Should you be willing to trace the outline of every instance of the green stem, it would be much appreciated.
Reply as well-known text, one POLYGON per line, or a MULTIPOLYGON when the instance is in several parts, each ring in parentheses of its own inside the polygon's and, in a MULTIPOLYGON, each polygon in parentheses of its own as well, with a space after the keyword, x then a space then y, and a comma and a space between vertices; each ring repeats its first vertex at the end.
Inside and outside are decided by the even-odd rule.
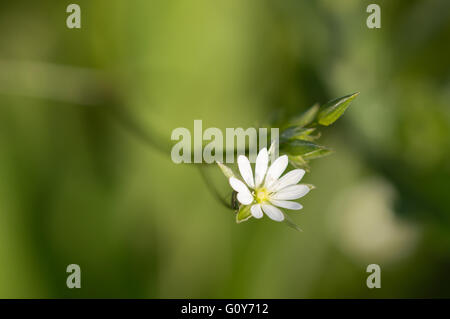
MULTIPOLYGON (((147 126, 144 128, 132 114, 126 110, 125 105, 115 84, 109 79, 108 75, 100 71, 84 68, 32 61, 0 60, 0 94, 31 97, 87 106, 103 107, 107 114, 134 136, 138 138, 151 147, 166 155, 170 154, 173 143, 163 143, 168 141, 155 131, 147 126)), ((195 163, 199 167, 200 173, 209 190, 219 202, 231 209, 231 204, 221 197, 218 191, 203 171, 205 165, 211 164, 203 163, 195 163)))
POLYGON ((230 203, 223 198, 215 186, 208 177, 205 172, 205 167, 199 166, 198 167, 201 176, 207 187, 207 188, 216 200, 220 202, 223 206, 229 209, 232 209, 231 203, 230 203))

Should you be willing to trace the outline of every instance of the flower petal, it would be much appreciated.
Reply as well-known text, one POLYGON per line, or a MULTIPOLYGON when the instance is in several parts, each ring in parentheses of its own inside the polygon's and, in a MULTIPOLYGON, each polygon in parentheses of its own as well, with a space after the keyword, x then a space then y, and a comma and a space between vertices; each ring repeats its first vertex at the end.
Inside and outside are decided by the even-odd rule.
POLYGON ((283 155, 275 160, 271 165, 267 172, 265 184, 266 187, 270 187, 272 184, 274 182, 279 178, 286 168, 288 164, 288 157, 287 155, 283 155))
POLYGON ((234 177, 229 178, 229 182, 232 188, 239 193, 249 193, 250 195, 250 192, 248 188, 243 182, 238 179, 234 177))
POLYGON ((261 205, 260 204, 256 204, 252 206, 251 207, 251 213, 255 218, 259 219, 263 217, 263 213, 261 209, 261 205))
POLYGON ((268 167, 268 162, 269 158, 268 157, 268 152, 266 148, 264 148, 260 150, 256 159, 255 170, 255 187, 259 187, 263 181, 268 167))
POLYGON ((284 215, 281 210, 277 208, 274 206, 267 204, 262 204, 262 209, 266 215, 270 218, 275 221, 279 221, 279 222, 284 220, 284 215))
POLYGON ((238 165, 240 173, 244 180, 247 184, 249 187, 254 188, 253 172, 249 161, 247 157, 242 155, 241 154, 238 158, 238 165))
POLYGON ((279 207, 288 209, 293 210, 299 210, 303 208, 303 206, 299 203, 290 201, 276 200, 270 200, 270 202, 274 205, 279 207))
POLYGON ((305 170, 301 169, 294 169, 286 174, 282 177, 276 182, 271 185, 270 191, 275 192, 284 188, 288 186, 297 184, 303 177, 305 173, 305 170))
POLYGON ((292 200, 297 199, 306 195, 309 191, 310 190, 308 186, 304 185, 292 185, 287 187, 286 187, 279 191, 271 195, 271 199, 278 200, 292 200))
POLYGON ((252 203, 254 199, 252 195, 249 193, 241 192, 237 194, 237 199, 240 203, 244 205, 248 205, 252 203))

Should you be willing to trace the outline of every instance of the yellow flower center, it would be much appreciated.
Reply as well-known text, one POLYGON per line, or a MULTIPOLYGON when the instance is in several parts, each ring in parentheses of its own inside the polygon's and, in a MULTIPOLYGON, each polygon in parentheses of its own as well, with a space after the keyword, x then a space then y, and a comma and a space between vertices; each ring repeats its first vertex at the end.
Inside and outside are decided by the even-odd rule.
POLYGON ((256 200, 258 203, 262 203, 268 201, 269 199, 269 193, 266 188, 261 188, 257 190, 256 190, 255 194, 256 200))

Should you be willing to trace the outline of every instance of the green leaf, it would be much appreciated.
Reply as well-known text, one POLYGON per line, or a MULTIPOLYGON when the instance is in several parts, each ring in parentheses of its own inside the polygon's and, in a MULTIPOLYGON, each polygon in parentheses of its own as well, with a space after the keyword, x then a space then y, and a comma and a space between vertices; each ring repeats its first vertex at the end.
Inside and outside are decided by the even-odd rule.
POLYGON ((303 169, 308 172, 309 172, 310 169, 308 163, 305 161, 301 155, 295 156, 289 156, 288 154, 289 163, 295 168, 299 168, 303 169))
POLYGON ((332 150, 326 147, 318 145, 314 143, 309 141, 299 140, 292 140, 282 144, 281 151, 285 152, 291 155, 297 156, 301 155, 302 159, 306 161, 312 159, 321 157, 331 154, 332 150))
POLYGON ((299 126, 291 126, 286 129, 282 132, 280 136, 280 140, 282 143, 288 141, 288 140, 297 139, 310 140, 315 138, 316 137, 311 137, 310 134, 315 131, 315 128, 303 128, 299 126))
POLYGON ((360 94, 358 92, 328 102, 321 107, 322 110, 320 112, 317 116, 318 123, 324 126, 328 126, 335 122, 345 111, 356 96, 360 94))
POLYGON ((288 226, 300 232, 303 232, 303 230, 294 222, 292 220, 288 215, 284 213, 285 219, 284 218, 284 223, 288 226))
POLYGON ((216 162, 219 167, 224 175, 228 178, 235 177, 234 172, 227 166, 219 162, 216 162))
POLYGON ((241 205, 237 214, 236 215, 236 222, 239 223, 246 221, 250 218, 252 217, 250 210, 251 205, 241 205))
POLYGON ((321 158, 329 155, 333 153, 334 152, 332 149, 326 148, 322 148, 307 154, 304 154, 303 157, 306 160, 311 160, 321 158))
POLYGON ((319 104, 316 103, 291 121, 289 123, 292 125, 296 125, 302 127, 304 127, 313 122, 319 110, 319 104))

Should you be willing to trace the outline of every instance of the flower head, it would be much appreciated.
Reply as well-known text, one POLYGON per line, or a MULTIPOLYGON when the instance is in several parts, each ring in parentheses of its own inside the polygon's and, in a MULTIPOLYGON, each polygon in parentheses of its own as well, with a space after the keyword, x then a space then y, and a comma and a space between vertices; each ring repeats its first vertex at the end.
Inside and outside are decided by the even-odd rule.
POLYGON ((244 182, 234 177, 229 177, 229 182, 231 186, 237 193, 237 200, 243 205, 247 206, 251 205, 250 210, 252 216, 259 219, 263 217, 263 212, 271 219, 277 221, 283 221, 285 217, 283 213, 278 207, 294 210, 300 210, 303 206, 297 202, 291 201, 302 197, 308 193, 310 189, 307 185, 298 184, 306 172, 302 169, 295 169, 280 177, 288 165, 288 157, 285 155, 279 157, 269 166, 269 155, 267 149, 263 148, 259 153, 256 159, 255 170, 255 176, 253 176, 253 172, 248 158, 242 155, 238 157, 238 164, 239 170, 244 182))

